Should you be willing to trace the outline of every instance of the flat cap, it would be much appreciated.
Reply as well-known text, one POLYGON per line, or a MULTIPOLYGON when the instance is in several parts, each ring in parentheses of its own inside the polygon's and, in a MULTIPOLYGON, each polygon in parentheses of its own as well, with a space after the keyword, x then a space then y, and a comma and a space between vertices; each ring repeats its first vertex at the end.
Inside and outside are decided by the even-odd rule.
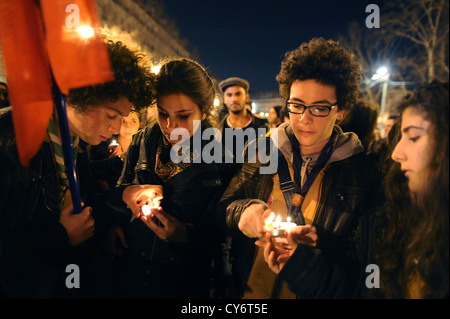
POLYGON ((227 87, 232 86, 240 86, 244 88, 247 93, 249 89, 249 82, 241 78, 237 77, 231 77, 229 78, 224 80, 219 83, 219 87, 223 93, 227 87))

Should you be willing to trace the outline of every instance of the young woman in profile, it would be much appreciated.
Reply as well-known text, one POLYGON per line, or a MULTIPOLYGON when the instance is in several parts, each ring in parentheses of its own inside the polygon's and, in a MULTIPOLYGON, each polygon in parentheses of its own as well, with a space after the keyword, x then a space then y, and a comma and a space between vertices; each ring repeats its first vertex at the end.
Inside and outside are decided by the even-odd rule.
MULTIPOLYGON (((198 161, 198 150, 193 147, 194 134, 203 132, 214 125, 212 114, 215 95, 214 83, 201 65, 189 59, 182 58, 168 61, 161 68, 156 79, 156 123, 138 132, 129 147, 124 169, 117 188, 112 192, 111 203, 114 207, 124 210, 130 208, 135 219, 130 223, 131 214, 123 215, 122 231, 116 228, 116 232, 122 240, 122 244, 125 248, 122 258, 124 267, 120 270, 120 297, 129 298, 209 298, 210 266, 214 250, 218 244, 219 232, 216 226, 216 206, 231 176, 231 170, 219 163, 205 163, 202 158, 198 161), (150 215, 145 215, 141 207, 145 204, 160 208, 153 209, 150 215), (175 134, 181 130, 189 133, 189 138, 183 140, 175 134), (182 158, 188 160, 177 163, 173 158, 174 152, 182 158), (179 147, 186 144, 189 148, 179 147)), ((203 134, 198 134, 202 137, 202 146, 208 144, 211 140, 203 140, 203 134)))
POLYGON ((386 196, 385 215, 387 219, 387 226, 380 238, 376 260, 380 268, 381 290, 386 298, 448 298, 449 278, 449 135, 449 104, 448 83, 433 82, 422 86, 399 106, 401 117, 401 136, 391 156, 395 163, 388 172, 386 178, 386 196))

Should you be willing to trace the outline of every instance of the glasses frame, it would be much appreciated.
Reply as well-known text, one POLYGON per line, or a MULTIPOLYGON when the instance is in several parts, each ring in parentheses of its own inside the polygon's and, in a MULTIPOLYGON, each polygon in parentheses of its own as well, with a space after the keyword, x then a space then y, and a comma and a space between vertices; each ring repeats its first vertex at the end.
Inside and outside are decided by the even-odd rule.
POLYGON ((335 104, 334 104, 330 106, 326 105, 312 105, 308 106, 301 103, 297 103, 289 101, 286 101, 285 105, 289 113, 300 115, 303 115, 307 109, 308 111, 309 109, 310 114, 315 117, 327 117, 330 113, 332 109, 338 105, 337 101, 335 104), (313 114, 312 110, 310 109, 314 107, 324 107, 328 109, 328 114, 326 115, 321 115, 313 114), (305 108, 303 112, 302 113, 298 112, 292 112, 290 108, 291 104, 300 105, 304 107, 305 108))

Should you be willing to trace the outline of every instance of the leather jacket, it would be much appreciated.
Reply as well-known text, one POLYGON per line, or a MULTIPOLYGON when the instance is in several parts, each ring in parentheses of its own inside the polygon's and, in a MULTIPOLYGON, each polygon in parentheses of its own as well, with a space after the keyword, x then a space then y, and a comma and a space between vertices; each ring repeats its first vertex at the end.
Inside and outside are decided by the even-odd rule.
MULTIPOLYGON (((319 238, 318 248, 310 249, 300 245, 297 250, 304 251, 301 268, 295 268, 295 275, 305 280, 300 283, 301 290, 294 291, 298 297, 321 298, 337 297, 345 292, 340 291, 331 293, 326 286, 323 290, 315 289, 317 282, 307 281, 311 269, 313 257, 319 251, 326 256, 326 260, 335 262, 345 269, 344 273, 349 276, 359 276, 359 263, 355 248, 355 243, 352 238, 361 216, 371 210, 380 188, 380 176, 376 167, 376 163, 368 158, 363 152, 359 151, 349 157, 331 162, 325 169, 318 203, 313 223, 317 230, 319 238)), ((241 293, 250 274, 255 253, 254 239, 247 238, 238 230, 237 226, 242 212, 253 203, 267 203, 273 187, 273 174, 260 174, 258 169, 262 164, 258 163, 244 163, 241 170, 232 180, 221 201, 221 207, 226 210, 226 223, 234 235, 234 240, 239 247, 235 250, 239 254, 233 258, 238 262, 234 267, 239 271, 236 276, 241 293)), ((289 126, 282 125, 277 130, 285 130, 288 135, 293 134, 289 126)), ((334 130, 339 134, 343 134, 341 129, 335 125, 334 130)), ((290 154, 284 150, 284 154, 290 159, 290 154)))
MULTIPOLYGON (((126 298, 207 298, 209 294, 210 266, 214 248, 221 238, 219 228, 216 223, 220 220, 217 215, 217 204, 232 175, 231 166, 223 164, 209 163, 192 163, 183 170, 164 182, 155 172, 156 151, 162 142, 163 136, 157 124, 137 133, 129 146, 126 163, 117 187, 112 190, 108 199, 110 206, 123 213, 122 225, 128 244, 128 248, 123 257, 123 266, 119 280, 126 298), (131 215, 122 200, 122 192, 129 184, 147 184, 163 186, 164 197, 161 202, 162 209, 168 214, 175 217, 186 226, 188 242, 182 245, 162 240, 138 218, 130 223, 131 215)), ((167 151, 172 147, 167 144, 167 151)))

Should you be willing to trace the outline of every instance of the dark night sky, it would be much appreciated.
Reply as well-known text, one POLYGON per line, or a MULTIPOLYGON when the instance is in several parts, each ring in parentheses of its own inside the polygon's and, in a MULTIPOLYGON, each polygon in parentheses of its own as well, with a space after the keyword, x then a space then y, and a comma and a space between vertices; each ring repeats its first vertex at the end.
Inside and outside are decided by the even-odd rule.
POLYGON ((163 0, 167 16, 175 21, 181 36, 189 41, 189 50, 196 49, 198 53, 196 57, 215 77, 221 80, 231 76, 238 76, 247 79, 250 83, 250 92, 278 90, 278 86, 275 79, 285 53, 297 47, 303 42, 308 41, 314 37, 320 37, 337 39, 338 34, 345 34, 350 21, 356 21, 365 27, 365 19, 369 13, 365 13, 366 6, 371 3, 378 4, 382 11, 382 0, 377 0, 227 0, 163 0))

